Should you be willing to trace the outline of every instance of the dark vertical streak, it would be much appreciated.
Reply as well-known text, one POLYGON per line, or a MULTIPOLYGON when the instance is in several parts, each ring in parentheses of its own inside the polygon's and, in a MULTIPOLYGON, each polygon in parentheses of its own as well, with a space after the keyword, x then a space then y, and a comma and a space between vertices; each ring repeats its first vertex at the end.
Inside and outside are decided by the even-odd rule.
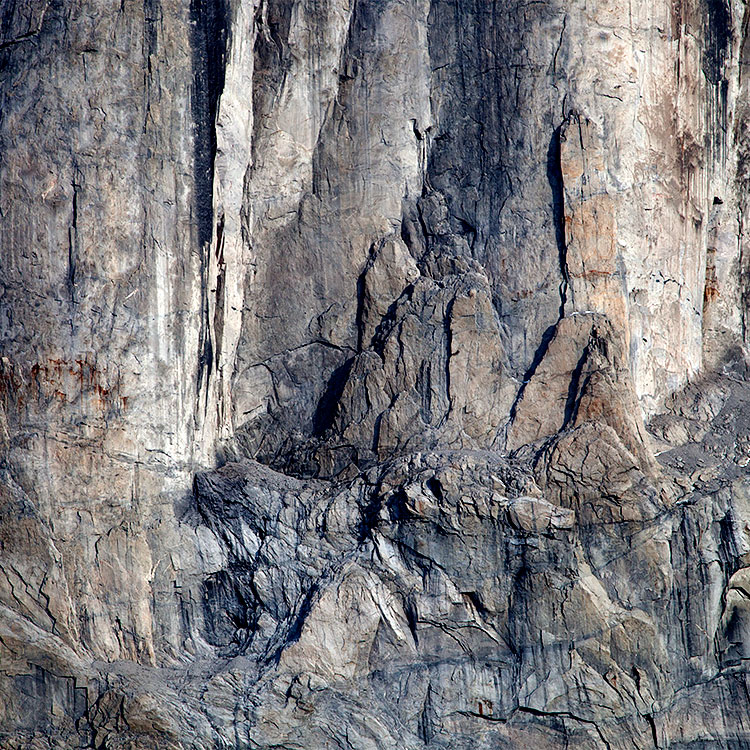
POLYGON ((703 70, 706 77, 712 84, 717 84, 723 79, 725 61, 728 54, 732 32, 730 11, 726 0, 705 0, 707 12, 705 16, 705 42, 703 60, 703 70))
POLYGON ((705 0, 706 12, 704 16, 704 43, 702 68, 707 81, 711 87, 708 92, 709 100, 709 116, 708 129, 710 141, 708 145, 713 150, 714 158, 722 158, 728 125, 728 82, 726 78, 726 60, 729 54, 732 37, 732 22, 730 9, 726 0, 705 0))
POLYGON ((191 102, 194 128, 194 193, 197 241, 200 249, 201 305, 202 309, 199 345, 198 390, 202 388, 205 376, 207 382, 211 375, 214 358, 214 350, 208 318, 208 293, 209 255, 213 229, 213 176, 216 151, 216 119, 219 99, 224 86, 226 57, 228 45, 230 10, 228 0, 191 0, 190 11, 192 27, 193 94, 191 102))
POLYGON ((71 302, 74 306, 77 303, 75 287, 76 279, 76 271, 78 251, 78 193, 80 186, 74 177, 71 184, 73 188, 71 224, 68 231, 68 268, 66 282, 71 302))
POLYGON ((144 74, 144 95, 145 99, 143 132, 146 133, 151 104, 152 68, 152 57, 157 54, 158 42, 158 25, 161 15, 160 0, 143 0, 144 23, 143 44, 143 53, 145 65, 144 74))
POLYGON ((561 273, 559 318, 564 317, 564 309, 567 299, 568 282, 567 265, 567 249, 565 236, 564 211, 564 184, 561 165, 561 150, 560 139, 562 126, 556 129, 551 137, 547 154, 547 177, 551 190, 551 203, 555 236, 558 252, 561 273))

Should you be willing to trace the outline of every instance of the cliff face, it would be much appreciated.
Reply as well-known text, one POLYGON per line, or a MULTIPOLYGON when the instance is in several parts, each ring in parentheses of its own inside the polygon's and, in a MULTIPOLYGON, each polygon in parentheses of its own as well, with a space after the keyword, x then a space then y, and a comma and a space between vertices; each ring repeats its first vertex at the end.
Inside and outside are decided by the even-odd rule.
POLYGON ((747 662, 750 657, 750 375, 747 364, 749 165, 746 8, 739 0, 487 2, 483 0, 0 0, 0 748, 564 748, 750 748, 747 662))

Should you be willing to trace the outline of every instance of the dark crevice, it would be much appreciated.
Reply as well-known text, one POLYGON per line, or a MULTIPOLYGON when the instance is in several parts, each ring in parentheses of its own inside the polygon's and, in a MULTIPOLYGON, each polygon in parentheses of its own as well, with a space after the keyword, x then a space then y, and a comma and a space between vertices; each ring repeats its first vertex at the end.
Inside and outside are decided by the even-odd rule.
POLYGON ((723 80, 725 62, 727 57, 732 36, 732 24, 730 10, 726 0, 705 0, 706 9, 705 20, 705 44, 703 58, 703 71, 708 81, 715 85, 723 80))
POLYGON ((731 13, 727 0, 705 0, 706 11, 703 17, 704 23, 704 45, 702 59, 702 68, 707 81, 713 86, 713 96, 709 93, 709 125, 708 140, 714 154, 713 158, 722 158, 728 127, 728 92, 729 86, 726 74, 726 62, 729 55, 733 32, 731 13))
POLYGON ((510 409, 509 423, 513 422, 515 418, 518 405, 522 399, 527 385, 531 380, 540 364, 545 356, 556 331, 557 323, 548 327, 543 334, 540 344, 536 351, 531 364, 524 374, 522 384, 510 409))
POLYGON ((473 251, 478 233, 478 230, 476 226, 462 218, 451 215, 451 222, 457 225, 455 229, 456 233, 457 234, 464 237, 470 249, 473 251))
POLYGON ((253 590, 250 583, 237 577, 237 570, 228 571, 222 570, 208 576, 203 582, 202 605, 204 626, 203 635, 207 642, 221 649, 226 656, 235 655, 245 649, 256 624, 255 603, 246 595, 253 590))
POLYGON ((195 130, 194 154, 195 184, 196 192, 195 196, 198 239, 201 246, 211 242, 213 226, 213 170, 216 151, 216 121, 219 99, 224 87, 226 54, 229 41, 229 0, 191 0, 193 82, 192 111, 195 130))
POLYGON ((367 540, 372 538, 373 532, 379 520, 380 513, 382 509, 382 502, 381 498, 377 492, 370 492, 367 500, 361 507, 361 518, 357 526, 357 540, 360 545, 367 540))
POLYGON ((431 477, 427 480, 426 485, 427 489, 431 492, 438 501, 438 502, 442 502, 443 498, 443 493, 441 484, 439 480, 435 477, 431 477))
POLYGON ((377 416, 375 420, 373 431, 373 438, 372 442, 371 447, 373 454, 377 455, 382 421, 386 412, 384 411, 377 416))
MULTIPOLYGON (((199 340, 198 373, 198 379, 197 384, 199 393, 203 386, 205 372, 205 382, 207 386, 213 370, 213 345, 211 333, 206 324, 205 315, 201 321, 199 340)), ((204 290, 207 285, 206 273, 202 267, 201 278, 201 285, 204 290)), ((208 311, 207 294, 202 296, 202 308, 204 312, 208 311)), ((205 396, 205 407, 207 410, 208 404, 208 389, 206 389, 205 396)))
POLYGON ((7 41, 0 41, 0 50, 1 50, 20 44, 23 42, 28 41, 36 37, 41 32, 41 27, 34 30, 7 41))
POLYGON ((157 55, 158 47, 158 32, 161 20, 161 0, 143 0, 144 26, 143 37, 144 77, 144 105, 143 134, 147 134, 150 117, 152 80, 154 73, 152 66, 152 59, 157 55))
POLYGON ((151 56, 157 53, 158 35, 158 26, 161 15, 160 0, 144 0, 143 4, 144 10, 144 61, 147 67, 148 72, 151 73, 151 56))
POLYGON ((399 522, 408 520, 411 517, 407 507, 408 497, 403 487, 401 487, 391 494, 386 503, 391 522, 399 522))
POLYGON ((729 581, 734 574, 740 567, 740 551, 737 546, 734 535, 733 520, 730 514, 726 514, 719 522, 719 537, 720 543, 718 549, 718 555, 719 561, 724 577, 724 588, 726 589, 729 581))
POLYGON ((559 319, 564 317, 564 310, 567 299, 568 284, 567 263, 567 249, 565 235, 564 195, 564 184, 561 166, 561 149, 560 140, 562 125, 554 131, 550 141, 547 154, 547 177, 551 190, 551 203, 555 236, 558 252, 561 275, 559 319))
POLYGON ((73 190, 71 224, 68 231, 68 267, 66 283, 72 305, 76 303, 76 292, 75 288, 76 280, 76 273, 78 250, 78 199, 80 186, 75 175, 71 183, 73 190))
POLYGON ((658 750, 659 746, 657 729, 654 718, 651 714, 646 714, 645 717, 649 725, 651 731, 652 739, 655 748, 658 750))
POLYGON ((294 643, 298 641, 301 635, 304 624, 311 611, 314 603, 319 592, 319 586, 314 583, 306 593, 302 601, 297 614, 287 634, 285 641, 277 650, 272 661, 278 663, 284 650, 294 643))
MULTIPOLYGON (((213 229, 213 176, 217 142, 216 137, 216 121, 219 99, 224 86, 226 57, 229 41, 229 27, 230 9, 228 0, 191 0, 190 11, 192 26, 192 42, 193 87, 191 102, 194 128, 194 217, 201 262, 200 274, 201 282, 201 323, 199 339, 198 390, 208 381, 212 373, 214 358, 214 348, 208 318, 208 297, 209 255, 213 229)), ((209 392, 206 388, 206 407, 209 392)))
MULTIPOLYGON (((549 143, 547 154, 547 177, 551 192, 551 204, 555 236, 558 253, 561 277, 559 290, 560 302, 558 313, 558 322, 564 317, 568 291, 567 248, 565 236, 564 185, 561 164, 561 133, 563 124, 554 131, 549 143)), ((522 399, 527 384, 533 377, 538 367, 546 354, 557 327, 557 323, 545 329, 530 365, 524 374, 521 387, 511 408, 509 423, 514 421, 518 405, 522 399)), ((566 422, 568 416, 566 404, 566 422)))
POLYGON ((370 342, 363 341, 364 328, 363 321, 365 302, 365 283, 367 274, 372 267, 378 251, 377 245, 372 245, 370 249, 369 256, 363 270, 357 279, 356 289, 357 299, 357 307, 355 321, 357 332, 357 351, 361 352, 370 342))
POLYGON ((333 371, 329 379, 326 389, 317 406, 313 419, 313 437, 320 437, 332 427, 336 412, 336 408, 339 402, 345 386, 348 381, 355 359, 351 357, 342 365, 333 371))
POLYGON ((226 265, 224 259, 224 228, 225 220, 223 212, 217 221, 216 244, 215 252, 217 258, 218 272, 216 281, 214 319, 213 329, 216 341, 214 356, 215 363, 218 369, 220 364, 225 314, 224 305, 224 292, 226 272, 226 265))
POLYGON ((563 428, 567 428, 575 421, 582 396, 590 379, 590 375, 585 382, 581 383, 581 378, 583 370, 592 352, 599 350, 606 360, 607 354, 607 341, 599 338, 595 330, 591 334, 592 337, 588 344, 585 348, 572 374, 565 406, 563 428))
MULTIPOLYGON (((437 722, 437 713, 432 701, 432 688, 428 685, 427 691, 419 717, 417 729, 419 737, 425 745, 429 745, 437 732, 436 724, 437 722)), ((412 633, 416 643, 416 632, 412 633)))
POLYGON ((432 405, 432 395, 433 391, 431 365, 429 361, 421 361, 414 388, 419 396, 419 404, 420 418, 425 425, 431 425, 433 420, 432 405))
POLYGON ((445 390, 447 405, 447 409, 446 418, 452 407, 451 376, 451 364, 450 362, 453 350, 453 334, 451 326, 453 306, 456 299, 452 299, 448 305, 443 322, 444 330, 445 352, 445 390))

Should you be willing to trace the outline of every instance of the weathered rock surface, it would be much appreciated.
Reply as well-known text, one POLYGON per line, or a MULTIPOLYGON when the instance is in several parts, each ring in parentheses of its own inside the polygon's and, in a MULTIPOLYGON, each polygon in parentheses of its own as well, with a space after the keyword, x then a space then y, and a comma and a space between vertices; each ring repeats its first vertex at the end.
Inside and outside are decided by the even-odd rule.
POLYGON ((747 8, 739 0, 487 2, 480 0, 0 0, 0 748, 137 750, 233 748, 750 748, 750 371, 748 363, 748 171, 747 8))

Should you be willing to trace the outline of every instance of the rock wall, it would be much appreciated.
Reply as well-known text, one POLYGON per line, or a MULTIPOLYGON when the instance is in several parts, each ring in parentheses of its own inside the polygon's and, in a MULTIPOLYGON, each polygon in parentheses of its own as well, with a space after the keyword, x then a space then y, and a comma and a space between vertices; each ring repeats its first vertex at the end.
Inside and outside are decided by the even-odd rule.
POLYGON ((184 639, 175 604, 176 571, 196 556, 188 545, 171 560, 166 550, 180 547, 173 502, 188 488, 195 465, 212 456, 210 434, 204 446, 199 439, 201 378, 209 368, 202 334, 211 228, 211 147, 204 140, 212 133, 200 22, 178 3, 3 3, 1 167, 3 311, 4 508, 3 599, 13 622, 19 607, 34 614, 29 623, 90 657, 155 662, 158 652, 181 653, 184 639), (49 550, 42 558, 25 548, 29 537, 49 550), (32 11, 33 29, 19 34, 18 24, 32 11), (20 529, 11 521, 19 512, 31 528, 20 529))
POLYGON ((489 2, 476 0, 0 0, 0 748, 518 747, 749 747, 747 567, 748 295, 747 11, 739 0, 489 2))

